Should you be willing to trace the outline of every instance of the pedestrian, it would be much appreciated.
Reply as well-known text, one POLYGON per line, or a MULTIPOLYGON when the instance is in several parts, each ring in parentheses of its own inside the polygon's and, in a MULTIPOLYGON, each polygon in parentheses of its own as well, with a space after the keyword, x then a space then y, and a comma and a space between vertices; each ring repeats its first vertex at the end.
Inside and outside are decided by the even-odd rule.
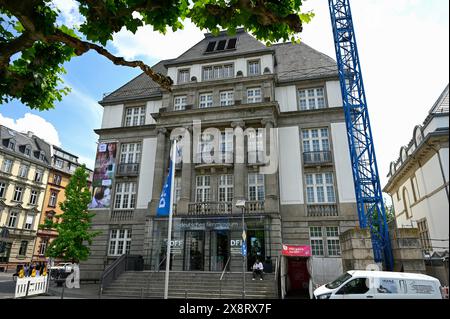
POLYGON ((259 274, 260 280, 263 280, 263 272, 264 268, 262 263, 261 263, 259 259, 256 259, 256 260, 252 268, 253 270, 253 276, 252 280, 255 280, 256 276, 258 276, 259 274))
POLYGON ((30 267, 29 263, 26 263, 24 269, 24 276, 27 277, 29 276, 30 267))

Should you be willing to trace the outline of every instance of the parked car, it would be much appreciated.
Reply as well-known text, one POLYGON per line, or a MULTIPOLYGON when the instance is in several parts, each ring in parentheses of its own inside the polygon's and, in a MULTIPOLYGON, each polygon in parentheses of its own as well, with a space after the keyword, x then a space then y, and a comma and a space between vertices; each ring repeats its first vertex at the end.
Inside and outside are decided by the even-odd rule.
POLYGON ((54 270, 63 271, 69 273, 72 271, 73 265, 72 263, 58 263, 58 264, 50 268, 53 272, 54 270))
POLYGON ((348 271, 333 281, 316 289, 313 295, 315 299, 443 299, 441 284, 438 279, 427 275, 419 274, 396 272, 370 271, 348 271))

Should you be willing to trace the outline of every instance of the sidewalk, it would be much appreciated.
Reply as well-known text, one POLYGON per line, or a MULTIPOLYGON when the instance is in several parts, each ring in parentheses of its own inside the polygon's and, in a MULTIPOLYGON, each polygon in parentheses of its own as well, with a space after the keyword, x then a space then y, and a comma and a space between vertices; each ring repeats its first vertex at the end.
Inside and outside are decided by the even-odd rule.
MULTIPOLYGON (((64 291, 63 299, 74 299, 72 298, 79 299, 99 299, 99 284, 87 283, 80 283, 80 288, 75 288, 69 289, 65 286, 64 291)), ((55 283, 52 283, 48 290, 48 295, 56 298, 49 298, 54 299, 61 298, 63 287, 57 287, 55 283)))

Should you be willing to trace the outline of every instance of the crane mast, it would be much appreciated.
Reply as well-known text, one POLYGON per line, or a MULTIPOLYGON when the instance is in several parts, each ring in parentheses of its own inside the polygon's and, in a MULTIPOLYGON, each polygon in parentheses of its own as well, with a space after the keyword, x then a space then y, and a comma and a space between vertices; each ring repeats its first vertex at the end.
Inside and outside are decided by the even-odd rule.
POLYGON ((346 122, 347 134, 349 146, 360 227, 370 229, 375 262, 382 262, 387 270, 393 270, 393 258, 386 217, 386 213, 380 183, 375 151, 361 69, 349 0, 329 0, 329 6, 332 24, 339 76, 346 122))

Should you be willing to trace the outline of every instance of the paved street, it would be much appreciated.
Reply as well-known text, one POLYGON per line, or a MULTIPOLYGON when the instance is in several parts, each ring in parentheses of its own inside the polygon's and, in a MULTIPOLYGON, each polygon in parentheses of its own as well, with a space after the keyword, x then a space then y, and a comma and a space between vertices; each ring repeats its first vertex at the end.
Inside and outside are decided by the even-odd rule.
POLYGON ((12 276, 13 272, 3 273, 5 272, 0 272, 0 299, 14 298, 15 287, 15 283, 12 278, 12 276))

